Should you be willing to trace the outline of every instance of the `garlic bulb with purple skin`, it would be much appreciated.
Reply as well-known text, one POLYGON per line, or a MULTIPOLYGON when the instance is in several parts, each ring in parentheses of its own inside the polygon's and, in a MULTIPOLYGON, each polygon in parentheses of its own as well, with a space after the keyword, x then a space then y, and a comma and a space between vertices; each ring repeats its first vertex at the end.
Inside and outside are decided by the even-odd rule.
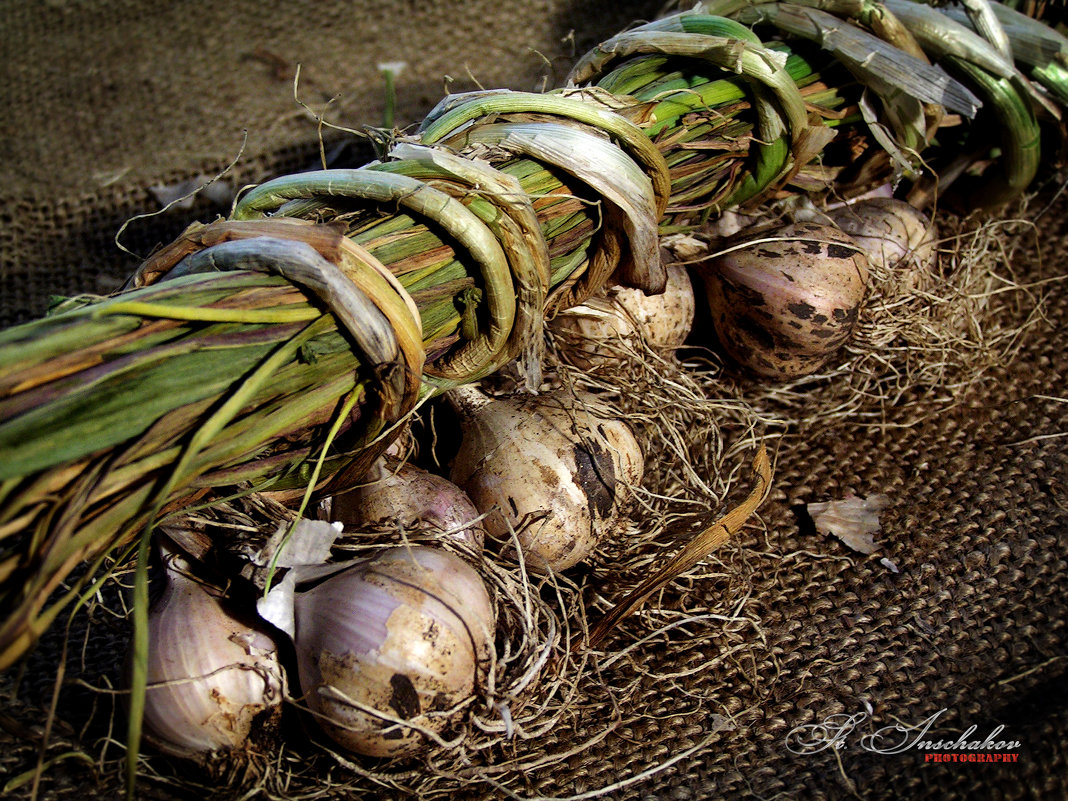
POLYGON ((374 556, 319 581, 297 582, 293 599, 293 633, 301 688, 306 702, 325 733, 347 750, 374 757, 401 757, 414 755, 455 726, 462 718, 488 666, 493 646, 495 615, 487 587, 475 569, 458 556, 438 548, 415 546, 383 549, 374 556))
POLYGON ((376 468, 362 485, 333 496, 330 511, 331 520, 341 522, 346 528, 392 524, 408 532, 417 531, 440 533, 462 541, 479 551, 483 546, 485 532, 477 509, 464 491, 448 480, 410 464, 400 462, 387 455, 376 464, 376 468))
POLYGON ((466 491, 485 518, 488 534, 507 545, 514 530, 525 561, 534 571, 563 571, 587 557, 604 538, 614 533, 622 525, 622 511, 631 488, 640 483, 645 468, 641 448, 629 427, 622 421, 595 416, 573 397, 562 391, 493 399, 472 386, 451 389, 446 395, 460 416, 463 438, 451 471, 452 480, 466 491))
POLYGON ((868 283, 868 264, 862 248, 853 239, 833 226, 804 222, 746 232, 742 240, 726 252, 704 261, 702 267, 713 324, 722 347, 735 361, 757 375, 775 380, 788 380, 812 374, 827 364, 850 336, 858 318, 868 283))
POLYGON ((285 679, 273 639, 261 628, 241 621, 227 610, 219 591, 200 582, 186 571, 184 561, 171 554, 165 555, 167 584, 149 610, 147 680, 143 720, 146 740, 163 752, 204 762, 224 754, 237 757, 252 746, 250 739, 265 737, 279 724, 285 679))

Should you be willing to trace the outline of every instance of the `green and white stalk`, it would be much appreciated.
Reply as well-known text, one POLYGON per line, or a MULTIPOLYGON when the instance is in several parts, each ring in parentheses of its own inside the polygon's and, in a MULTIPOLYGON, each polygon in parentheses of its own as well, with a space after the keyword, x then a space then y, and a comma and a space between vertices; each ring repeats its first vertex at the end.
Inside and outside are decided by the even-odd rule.
MULTIPOLYGON (((1042 86, 1062 105, 1068 102, 1068 40, 1057 30, 1000 3, 991 2, 990 6, 1001 25, 1009 41, 1014 59, 1019 63, 1031 67, 1031 78, 1042 86)), ((954 5, 947 5, 939 9, 941 13, 961 24, 970 25, 972 21, 964 9, 954 5)))
MULTIPOLYGON (((549 94, 491 93, 447 100, 412 140, 399 143, 390 159, 364 168, 306 173, 269 181, 240 197, 231 219, 192 228, 145 263, 129 287, 115 297, 72 303, 53 316, 0 332, 0 603, 0 669, 15 663, 91 579, 91 570, 65 584, 80 565, 92 565, 192 502, 211 503, 215 493, 270 491, 294 503, 367 470, 421 399, 487 374, 518 355, 536 361, 539 326, 546 311, 576 304, 613 278, 655 291, 662 285, 657 234, 690 229, 732 205, 762 200, 797 186, 827 189, 846 162, 811 164, 843 127, 863 138, 862 87, 841 68, 862 69, 864 58, 849 56, 850 36, 823 53, 805 43, 761 42, 737 22, 683 14, 613 37, 580 60, 567 89, 549 94)), ((1038 163, 1038 130, 1025 83, 998 52, 977 36, 981 47, 936 52, 990 107, 1001 131, 1001 198, 1024 190, 1038 163)), ((970 93, 934 69, 921 81, 902 84, 919 103, 948 103, 964 115, 976 105, 970 93)), ((908 145, 915 143, 915 102, 884 118, 908 145)), ((779 5, 767 19, 809 25, 813 10, 779 5)), ((747 14, 750 3, 727 0, 710 6, 747 14)), ((901 64, 924 64, 912 55, 901 64)))

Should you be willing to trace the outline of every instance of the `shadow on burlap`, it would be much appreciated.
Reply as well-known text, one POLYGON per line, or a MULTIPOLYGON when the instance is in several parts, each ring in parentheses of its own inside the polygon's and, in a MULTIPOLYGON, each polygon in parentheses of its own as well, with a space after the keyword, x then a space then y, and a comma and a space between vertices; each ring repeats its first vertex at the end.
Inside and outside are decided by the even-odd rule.
MULTIPOLYGON (((773 495, 755 525, 715 555, 717 568, 749 587, 744 614, 760 624, 741 633, 712 625, 673 635, 668 648, 646 654, 646 679, 617 731, 564 763, 529 775, 526 795, 566 798, 615 786, 605 797, 620 799, 790 798, 937 799, 1059 799, 1068 797, 1068 638, 1064 626, 1068 561, 1067 357, 1068 297, 1055 289, 1046 305, 1047 321, 1029 331, 1021 353, 947 412, 918 402, 890 412, 886 427, 840 422, 782 447, 773 495), (953 739, 974 725, 977 738, 1004 726, 1000 738, 1021 742, 1012 764, 925 764, 922 752, 878 753, 864 748, 862 736, 895 722, 917 725, 937 714, 931 739, 953 739), (802 506, 847 493, 890 495, 876 554, 864 558, 814 530, 802 506), (796 728, 864 712, 839 747, 797 754, 796 728), (730 727, 711 736, 714 714, 727 717, 730 727)), ((560 40, 574 27, 579 50, 657 9, 651 4, 380 3, 295 5, 269 16, 258 4, 189 4, 163 11, 133 0, 103 9, 57 0, 30 11, 7 5, 2 47, 4 108, 0 197, 0 315, 5 326, 42 314, 49 295, 113 290, 138 262, 115 249, 112 239, 124 220, 160 207, 148 187, 214 174, 245 148, 228 181, 235 185, 319 162, 315 125, 292 100, 292 65, 305 64, 302 98, 314 106, 341 92, 327 116, 345 124, 379 124, 384 105, 377 62, 407 60, 398 85, 398 122, 418 120, 442 94, 442 75, 454 76, 454 91, 472 86, 466 67, 487 87, 535 88, 550 68, 528 48, 538 47, 555 67, 553 84, 566 72, 570 46, 560 40)), ((57 632, 18 670, 0 677, 0 782, 32 766, 25 745, 38 735, 55 673, 57 632)), ((1013 265, 1018 274, 1040 280, 1063 272, 1068 253, 1068 204, 1060 201, 1042 218, 1028 264, 1013 265)), ((125 623, 95 618, 88 645, 72 636, 68 678, 97 682, 121 656, 99 642, 123 642, 125 623)), ((116 781, 70 758, 46 771, 41 798, 115 798, 116 781)), ((202 199, 191 208, 131 223, 122 241, 139 255, 172 238, 188 223, 224 210, 202 199)), ((100 696, 72 684, 64 690, 54 738, 88 749, 100 731, 80 731, 100 696)), ((684 601, 692 612, 715 606, 725 579, 689 582, 684 601)), ((338 164, 365 162, 370 153, 328 130, 326 148, 338 164)), ((547 734, 545 748, 557 752, 604 727, 592 712, 584 730, 547 734)), ((144 797, 171 797, 158 787, 144 797)))

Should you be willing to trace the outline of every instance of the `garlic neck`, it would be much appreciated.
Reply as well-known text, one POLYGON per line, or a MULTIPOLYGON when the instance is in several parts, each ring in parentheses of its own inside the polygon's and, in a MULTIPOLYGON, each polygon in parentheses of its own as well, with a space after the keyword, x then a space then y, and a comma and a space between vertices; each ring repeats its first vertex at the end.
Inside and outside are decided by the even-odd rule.
POLYGON ((462 385, 450 389, 445 393, 445 397, 454 410, 461 416, 468 417, 472 416, 480 409, 490 404, 494 400, 475 385, 462 385))

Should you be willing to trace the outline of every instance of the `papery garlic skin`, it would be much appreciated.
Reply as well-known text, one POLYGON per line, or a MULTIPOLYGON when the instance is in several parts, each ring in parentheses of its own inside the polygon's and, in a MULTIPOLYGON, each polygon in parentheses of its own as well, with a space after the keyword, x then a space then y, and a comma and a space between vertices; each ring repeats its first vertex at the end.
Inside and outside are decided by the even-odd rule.
POLYGON ((890 505, 890 497, 883 493, 874 493, 862 499, 849 492, 843 499, 818 503, 809 503, 806 508, 818 531, 835 536, 852 549, 865 554, 870 554, 877 550, 873 535, 880 531, 879 513, 890 505))
POLYGON ((476 507, 463 490, 450 481, 408 463, 400 463, 390 457, 381 462, 381 475, 360 486, 334 496, 331 507, 331 519, 343 523, 346 529, 368 525, 392 524, 406 531, 420 530, 446 533, 479 551, 483 547, 485 532, 476 507))
POLYGON ((147 679, 143 723, 147 740, 160 750, 175 756, 198 758, 221 752, 238 752, 246 747, 254 726, 266 728, 275 724, 281 713, 284 679, 275 644, 267 634, 232 617, 213 593, 177 568, 169 567, 166 587, 149 611, 147 679))
POLYGON ((526 563, 536 571, 562 571, 585 559, 603 539, 618 530, 629 487, 640 483, 645 463, 637 440, 624 422, 594 416, 567 394, 559 392, 491 399, 468 387, 450 391, 450 399, 461 408, 463 440, 451 470, 452 480, 465 489, 479 510, 486 514, 486 528, 491 536, 507 544, 514 529, 526 563))
POLYGON ((376 757, 410 756, 427 746, 429 741, 419 728, 441 734, 457 723, 465 710, 453 708, 471 698, 491 652, 496 618, 488 591, 477 571, 456 555, 433 547, 412 546, 385 549, 373 557, 295 594, 295 643, 301 688, 306 702, 324 731, 339 744, 353 752, 376 757), (410 722, 412 726, 394 724, 383 716, 410 722))

